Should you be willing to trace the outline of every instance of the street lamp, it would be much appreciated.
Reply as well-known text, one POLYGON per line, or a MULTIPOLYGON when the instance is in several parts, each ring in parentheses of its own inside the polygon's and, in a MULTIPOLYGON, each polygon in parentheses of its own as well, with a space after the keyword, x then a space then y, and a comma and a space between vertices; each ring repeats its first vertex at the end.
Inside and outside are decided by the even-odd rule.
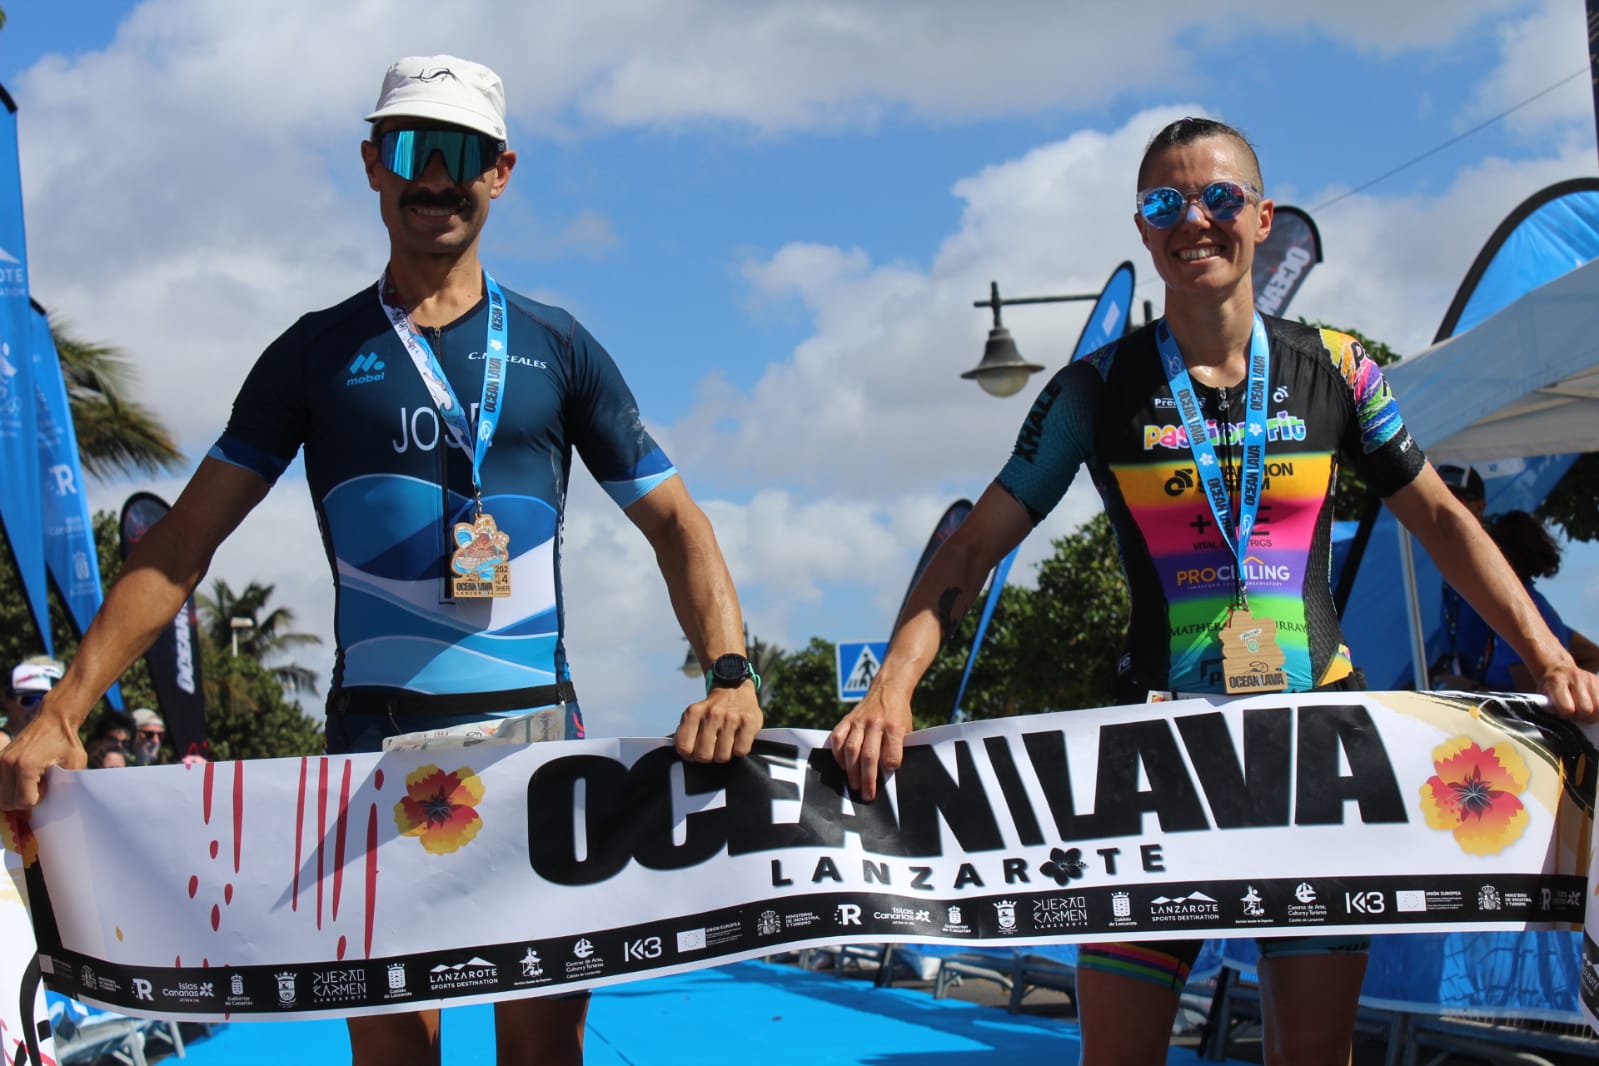
POLYGON ((230 624, 232 643, 232 656, 237 658, 238 652, 239 631, 244 630, 252 630, 256 624, 252 618, 236 616, 230 619, 230 624))
POLYGON ((974 301, 974 307, 991 307, 993 312, 993 327, 990 331, 980 364, 960 375, 964 379, 975 379, 986 392, 997 397, 1007 397, 1020 391, 1026 385, 1028 376, 1044 368, 1022 358, 1008 330, 1002 324, 1001 307, 1007 305, 1098 300, 1099 294, 1075 294, 1001 299, 997 282, 991 280, 991 294, 988 300, 974 301))
MULTIPOLYGON (((680 670, 685 676, 692 678, 698 678, 703 676, 705 671, 697 656, 691 642, 680 670)), ((756 650, 751 644, 748 622, 743 625, 744 642, 746 655, 753 660, 756 656, 756 650)), ((684 636, 685 642, 690 639, 684 636)))

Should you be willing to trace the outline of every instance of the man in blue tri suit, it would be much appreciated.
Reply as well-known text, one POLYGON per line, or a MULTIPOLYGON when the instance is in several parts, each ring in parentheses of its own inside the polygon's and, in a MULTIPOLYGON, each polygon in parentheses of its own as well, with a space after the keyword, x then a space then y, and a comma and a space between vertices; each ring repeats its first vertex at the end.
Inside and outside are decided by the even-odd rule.
MULTIPOLYGON (((502 83, 486 66, 442 55, 401 59, 386 75, 361 156, 391 241, 388 262, 376 282, 332 308, 305 315, 269 346, 245 380, 228 425, 167 516, 143 538, 112 589, 66 674, 0 761, 0 809, 27 809, 38 801, 46 768, 85 766, 77 729, 98 697, 159 634, 203 577, 216 547, 260 500, 301 448, 324 545, 337 587, 335 667, 328 708, 329 752, 378 751, 386 737, 498 716, 534 714, 542 737, 583 735, 563 641, 559 537, 573 450, 653 546, 681 625, 708 673, 707 696, 684 711, 674 739, 683 759, 722 762, 748 753, 762 720, 736 593, 709 522, 643 425, 635 401, 610 355, 569 314, 501 288, 478 261, 479 240, 492 203, 507 188, 517 157, 507 146, 502 83)), ((500 1002, 495 1008, 500 1063, 580 1063, 588 995, 500 1002)), ((438 1062, 438 1011, 350 1019, 356 1064, 438 1062)))

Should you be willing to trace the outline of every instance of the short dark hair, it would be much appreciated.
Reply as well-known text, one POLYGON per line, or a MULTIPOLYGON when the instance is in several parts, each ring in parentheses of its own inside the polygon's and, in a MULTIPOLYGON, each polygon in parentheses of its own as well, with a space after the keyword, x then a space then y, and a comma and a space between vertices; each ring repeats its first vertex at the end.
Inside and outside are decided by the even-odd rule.
POLYGON ((1514 572, 1524 582, 1540 577, 1554 577, 1558 572, 1561 560, 1561 547, 1539 519, 1525 511, 1511 510, 1492 517, 1489 526, 1490 534, 1514 572))
POLYGON ((1168 124, 1155 134, 1147 145, 1139 166, 1137 182, 1138 190, 1145 188, 1147 173, 1154 157, 1167 149, 1185 147, 1204 139, 1215 137, 1230 137, 1239 143, 1244 149, 1253 172, 1251 178, 1264 196, 1264 186, 1257 154, 1251 142, 1236 128, 1216 120, 1194 117, 1184 117, 1168 124))
POLYGON ((92 742, 109 736, 110 732, 118 729, 126 732, 131 739, 137 731, 132 716, 128 713, 110 708, 106 708, 100 714, 90 732, 89 740, 92 742))

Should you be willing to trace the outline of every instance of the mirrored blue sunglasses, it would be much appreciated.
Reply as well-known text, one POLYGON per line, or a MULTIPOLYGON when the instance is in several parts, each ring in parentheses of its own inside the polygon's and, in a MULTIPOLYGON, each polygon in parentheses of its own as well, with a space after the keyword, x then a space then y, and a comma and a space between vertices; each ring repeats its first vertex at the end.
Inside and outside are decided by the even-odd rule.
POLYGON ((1219 180, 1210 183, 1198 193, 1191 196, 1171 187, 1162 187, 1145 190, 1138 193, 1136 204, 1138 212, 1149 225, 1157 229, 1166 229, 1175 225, 1185 216, 1189 202, 1198 204, 1213 221, 1228 221, 1237 217, 1248 204, 1260 197, 1259 191, 1251 183, 1229 180, 1219 180))
POLYGON ((486 134, 458 129, 417 129, 413 130, 392 130, 383 134, 379 141, 379 157, 384 167, 403 179, 413 180, 421 176, 435 152, 439 154, 452 180, 457 183, 471 181, 493 168, 500 154, 506 147, 504 142, 486 134))

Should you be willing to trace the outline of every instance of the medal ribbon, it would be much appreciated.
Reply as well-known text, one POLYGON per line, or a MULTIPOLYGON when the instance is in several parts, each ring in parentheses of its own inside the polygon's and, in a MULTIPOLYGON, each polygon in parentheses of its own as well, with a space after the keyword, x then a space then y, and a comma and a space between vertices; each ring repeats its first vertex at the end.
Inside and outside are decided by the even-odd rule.
POLYGON ((408 353, 456 445, 472 457, 472 477, 477 509, 481 514, 481 468, 498 426, 498 414, 503 405, 506 386, 506 344, 508 333, 503 293, 487 271, 482 274, 489 301, 484 378, 478 412, 478 427, 474 436, 467 416, 426 338, 412 330, 407 308, 389 299, 389 277, 386 270, 378 284, 378 299, 393 329, 408 353))
MULTIPOLYGON (((1236 561, 1236 581, 1246 604, 1244 559, 1257 518, 1265 472, 1267 391, 1269 386, 1269 343, 1261 316, 1256 313, 1253 322, 1246 389, 1246 419, 1240 475, 1240 507, 1236 530, 1231 523, 1229 495, 1190 375, 1165 319, 1158 321, 1156 328, 1157 346, 1210 509, 1223 538, 1236 561)), ((1224 418, 1217 421, 1218 440, 1230 430, 1224 418)))

